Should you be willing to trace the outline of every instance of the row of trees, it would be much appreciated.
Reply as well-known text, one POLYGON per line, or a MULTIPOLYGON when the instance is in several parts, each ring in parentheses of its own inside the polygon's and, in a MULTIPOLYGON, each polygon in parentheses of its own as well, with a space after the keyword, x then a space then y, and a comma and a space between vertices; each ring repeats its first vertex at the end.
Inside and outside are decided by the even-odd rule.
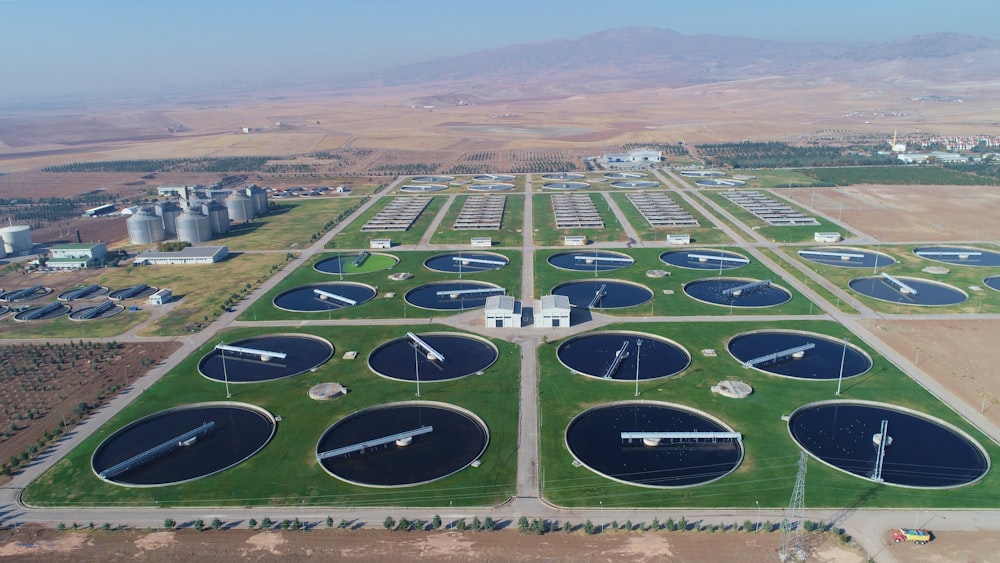
POLYGON ((845 147, 822 145, 794 146, 781 142, 743 142, 741 143, 720 143, 696 145, 697 152, 709 164, 719 166, 725 165, 735 168, 773 168, 827 166, 892 165, 897 161, 890 155, 878 155, 875 147, 845 147))

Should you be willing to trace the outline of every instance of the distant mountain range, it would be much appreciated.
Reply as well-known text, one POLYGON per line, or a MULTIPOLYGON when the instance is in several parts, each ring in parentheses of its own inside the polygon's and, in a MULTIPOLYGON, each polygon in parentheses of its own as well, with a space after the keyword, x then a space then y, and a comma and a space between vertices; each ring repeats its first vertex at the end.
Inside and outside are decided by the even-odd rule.
POLYGON ((523 44, 385 69, 353 77, 349 82, 355 87, 428 86, 468 93, 470 98, 517 98, 633 90, 638 88, 675 87, 775 76, 807 79, 833 77, 841 81, 904 80, 944 84, 958 77, 991 80, 1000 75, 1000 41, 951 33, 922 35, 881 43, 788 42, 719 35, 684 35, 670 30, 652 27, 628 27, 604 31, 572 39, 523 44))

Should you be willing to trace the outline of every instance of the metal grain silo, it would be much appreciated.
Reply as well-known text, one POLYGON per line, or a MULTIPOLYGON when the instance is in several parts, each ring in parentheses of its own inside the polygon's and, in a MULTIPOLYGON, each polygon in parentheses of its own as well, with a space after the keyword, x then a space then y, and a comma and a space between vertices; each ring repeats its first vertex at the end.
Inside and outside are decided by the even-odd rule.
POLYGON ((238 223, 245 223, 251 221, 255 217, 254 210, 254 205, 252 200, 242 193, 235 191, 226 199, 226 205, 231 220, 238 223))
POLYGON ((5 227, 0 230, 0 238, 2 238, 5 253, 13 255, 29 253, 32 249, 33 245, 30 232, 30 227, 26 225, 16 225, 5 227))
POLYGON ((202 211, 209 219, 211 231, 215 235, 228 233, 230 229, 230 219, 227 207, 214 200, 202 206, 202 211))
POLYGON ((141 209, 126 221, 127 228, 130 240, 132 244, 140 244, 142 245, 155 243, 161 241, 165 238, 164 225, 161 219, 155 215, 149 207, 141 209))
POLYGON ((265 190, 255 185, 251 185, 245 189, 246 195, 253 201, 254 209, 254 216, 259 217, 267 214, 268 210, 268 205, 267 194, 265 190))
POLYGON ((171 236, 176 235, 176 219, 182 212, 179 206, 173 202, 168 201, 156 205, 156 215, 160 217, 162 221, 165 234, 171 236))
POLYGON ((208 217, 200 214, 193 210, 189 209, 182 213, 176 220, 177 236, 177 240, 189 242, 193 244, 210 240, 212 237, 211 225, 208 217))

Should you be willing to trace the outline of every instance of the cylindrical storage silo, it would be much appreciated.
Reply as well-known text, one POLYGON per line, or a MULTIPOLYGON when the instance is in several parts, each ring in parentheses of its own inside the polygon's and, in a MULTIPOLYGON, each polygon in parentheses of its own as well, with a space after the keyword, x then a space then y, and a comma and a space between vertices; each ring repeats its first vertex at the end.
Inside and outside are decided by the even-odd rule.
POLYGON ((176 235, 176 219, 182 212, 179 206, 173 202, 168 201, 156 205, 156 214, 161 218, 165 234, 171 236, 176 235))
POLYGON ((229 216, 232 221, 239 223, 245 223, 251 221, 255 217, 253 201, 242 193, 235 191, 226 199, 226 206, 229 212, 229 216))
POLYGON ((159 242, 165 238, 164 227, 162 220, 154 214, 150 208, 142 208, 126 221, 127 228, 131 243, 144 245, 159 242))
POLYGON ((224 205, 213 200, 209 203, 203 206, 203 212, 209 219, 211 231, 214 235, 224 234, 229 232, 230 228, 229 221, 230 220, 228 210, 224 205))
POLYGON ((176 219, 177 239, 181 241, 185 241, 193 244, 211 240, 211 226, 208 217, 201 215, 195 211, 191 210, 187 210, 176 219))
POLYGON ((6 254, 16 255, 29 253, 32 249, 33 245, 29 226, 25 225, 6 226, 0 230, 0 238, 2 238, 6 254))
POLYGON ((259 217, 267 214, 268 210, 268 205, 267 194, 265 190, 255 185, 253 185, 246 188, 246 195, 253 201, 254 209, 254 216, 259 217))

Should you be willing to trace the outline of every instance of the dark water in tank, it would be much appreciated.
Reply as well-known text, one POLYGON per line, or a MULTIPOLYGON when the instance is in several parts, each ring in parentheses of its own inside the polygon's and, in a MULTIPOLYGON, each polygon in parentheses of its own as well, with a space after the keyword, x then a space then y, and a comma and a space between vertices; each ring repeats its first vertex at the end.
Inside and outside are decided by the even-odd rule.
POLYGON ((921 247, 914 249, 914 253, 924 259, 942 262, 955 265, 983 267, 991 267, 1000 266, 1000 253, 988 250, 977 248, 941 246, 931 246, 927 247, 921 247), (977 252, 981 254, 977 256, 969 256, 964 259, 957 255, 945 256, 920 256, 919 252, 977 252))
POLYGON ((879 300, 908 305, 938 306, 958 304, 963 302, 968 298, 963 293, 955 288, 929 281, 905 277, 896 278, 919 292, 915 295, 901 293, 896 286, 880 276, 878 277, 853 278, 849 283, 850 288, 862 294, 879 300))
POLYGON ((375 372, 394 379, 416 382, 417 369, 421 381, 441 381, 463 377, 484 370, 494 363, 498 357, 497 350, 481 340, 460 335, 431 334, 427 335, 419 334, 417 336, 446 358, 444 362, 428 359, 426 352, 417 349, 406 336, 388 342, 373 350, 369 358, 369 365, 375 372))
POLYGON ((265 445, 272 434, 273 422, 257 411, 233 405, 220 405, 188 408, 156 415, 128 426, 113 434, 98 447, 93 458, 93 467, 97 473, 196 428, 209 421, 215 422, 214 428, 191 445, 179 448, 112 478, 117 482, 139 485, 159 485, 194 479, 232 466, 246 459, 265 445))
POLYGON ((466 252, 459 253, 458 252, 437 255, 427 259, 424 264, 428 268, 437 272, 472 274, 500 269, 510 261, 502 255, 488 253, 466 252), (472 262, 464 263, 457 259, 466 260, 470 259, 477 260, 488 260, 492 262, 502 262, 502 265, 472 262))
POLYGON ((742 363, 758 357, 811 343, 816 347, 806 351, 800 360, 789 357, 755 366, 759 369, 776 374, 805 379, 836 379, 840 376, 841 362, 843 358, 843 378, 853 377, 866 372, 871 368, 871 362, 868 357, 849 345, 845 348, 843 341, 813 335, 779 331, 768 331, 738 336, 729 341, 728 349, 742 363))
POLYGON ((438 296, 437 293, 443 291, 456 291, 460 290, 496 288, 496 285, 483 282, 467 281, 452 281, 448 282, 425 284, 412 289, 405 294, 405 300, 412 305, 426 309, 441 310, 462 310, 480 307, 484 306, 487 299, 490 295, 504 295, 501 291, 489 293, 459 294, 453 298, 449 295, 438 296))
POLYGON ((322 436, 317 447, 318 453, 426 426, 434 427, 431 433, 413 437, 412 443, 406 446, 398 446, 394 443, 341 457, 323 460, 322 464, 328 471, 344 479, 365 484, 384 486, 401 486, 417 484, 447 476, 463 468, 480 456, 487 446, 487 432, 479 423, 460 412, 439 406, 419 405, 391 405, 362 410, 339 421, 322 436))
POLYGON ((738 297, 724 295, 724 291, 750 283, 756 280, 746 280, 727 278, 710 278, 691 282, 685 285, 683 289, 690 296, 699 300, 722 305, 738 307, 763 307, 779 305, 790 300, 792 296, 786 291, 774 286, 759 287, 749 291, 745 291, 738 297))
POLYGON ((553 294, 567 296, 571 305, 582 308, 603 309, 625 308, 649 302, 653 297, 652 291, 640 285, 617 281, 594 279, 568 282, 558 285, 552 290, 553 294), (606 286, 605 293, 598 302, 592 308, 590 305, 601 286, 606 286))
POLYGON ((644 380, 669 376, 679 373, 689 365, 690 359, 685 351, 672 343, 648 336, 622 333, 599 333, 585 335, 572 339, 560 345, 557 353, 560 360, 569 367, 578 372, 597 377, 605 377, 623 343, 628 343, 625 353, 626 357, 619 364, 611 379, 617 380, 634 381, 638 361, 639 379, 644 380), (637 344, 638 339, 642 342, 641 346, 637 344))
POLYGON ((317 289, 356 301, 360 305, 372 299, 376 294, 375 290, 368 286, 360 284, 331 282, 320 284, 301 286, 281 293, 274 298, 274 304, 281 309, 300 312, 312 312, 337 310, 356 306, 342 301, 330 298, 322 299, 312 290, 317 289))
POLYGON ((273 358, 267 361, 261 361, 259 356, 252 356, 226 351, 224 365, 222 353, 214 349, 199 362, 199 371, 208 378, 221 382, 227 379, 231 383, 241 383, 267 381, 300 374, 325 363, 334 354, 334 347, 326 341, 308 336, 281 334, 248 338, 224 344, 234 346, 288 354, 285 359, 273 358))
POLYGON ((809 251, 852 255, 860 255, 860 258, 850 257, 846 260, 838 256, 815 255, 799 251, 799 256, 809 261, 829 266, 851 268, 866 268, 887 267, 897 262, 892 257, 874 252, 851 248, 828 248, 820 247, 808 249, 809 251))
POLYGON ((633 258, 620 253, 604 251, 574 251, 572 252, 563 252, 552 255, 547 260, 549 264, 557 268, 577 271, 602 272, 622 269, 634 263, 633 258), (601 258, 627 258, 629 262, 599 260, 601 258), (595 256, 598 260, 586 260, 595 256))
POLYGON ((845 471, 868 479, 874 472, 877 450, 872 437, 880 431, 881 420, 888 420, 888 433, 893 442, 885 449, 882 477, 887 483, 923 487, 949 487, 971 482, 986 473, 987 459, 973 443, 949 429, 917 416, 883 407, 844 403, 821 405, 805 409, 794 415, 789 422, 792 435, 811 454, 845 471))
POLYGON ((573 455, 589 467, 602 474, 633 483, 663 487, 693 485, 708 482, 727 474, 736 468, 742 456, 741 445, 735 442, 664 444, 655 447, 623 443, 620 431, 729 431, 717 423, 699 415, 682 410, 659 405, 627 404, 601 407, 588 411, 574 419, 567 430, 567 442, 573 455))
POLYGON ((667 264, 685 268, 708 270, 728 270, 738 268, 749 264, 749 260, 744 256, 734 252, 712 249, 695 249, 663 252, 660 256, 660 260, 667 264), (691 254, 739 259, 746 261, 739 262, 712 260, 701 261, 697 258, 690 257, 691 254))
POLYGON ((992 276, 984 279, 984 284, 991 288, 995 290, 1000 291, 1000 276, 992 276))

